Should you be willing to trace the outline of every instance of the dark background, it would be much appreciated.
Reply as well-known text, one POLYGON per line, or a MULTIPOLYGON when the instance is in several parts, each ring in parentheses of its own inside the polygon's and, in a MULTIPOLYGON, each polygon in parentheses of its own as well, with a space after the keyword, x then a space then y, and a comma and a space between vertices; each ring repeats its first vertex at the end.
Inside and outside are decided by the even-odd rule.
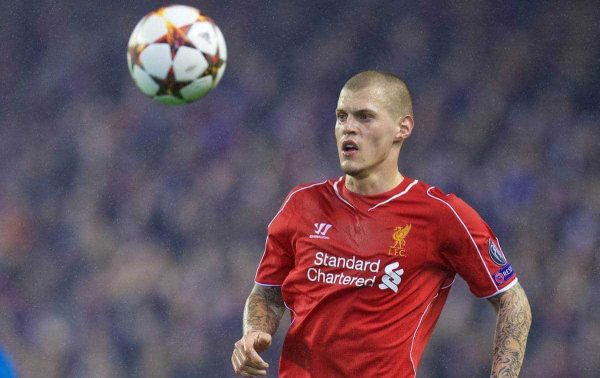
MULTIPOLYGON (((130 32, 144 14, 166 3, 154 1, 7 1, 0 12, 0 329, 0 339, 23 377, 231 377, 230 357, 233 344, 241 335, 241 312, 263 249, 266 226, 290 189, 300 183, 340 176, 334 141, 334 111, 340 87, 351 76, 363 69, 383 69, 402 76, 414 93, 416 127, 401 155, 401 172, 460 195, 481 213, 497 234, 530 299, 534 319, 523 369, 523 377, 594 377, 600 375, 600 241, 600 21, 598 2, 476 1, 431 2, 375 1, 190 1, 214 19, 224 33, 229 50, 227 71, 219 87, 198 103, 172 108, 152 102, 135 87, 126 68, 126 47, 130 32)), ((454 289, 421 363, 419 377, 472 377, 489 375, 495 315, 487 301, 474 299, 461 281, 454 289)), ((281 344, 279 340, 267 356, 273 377, 281 344)))

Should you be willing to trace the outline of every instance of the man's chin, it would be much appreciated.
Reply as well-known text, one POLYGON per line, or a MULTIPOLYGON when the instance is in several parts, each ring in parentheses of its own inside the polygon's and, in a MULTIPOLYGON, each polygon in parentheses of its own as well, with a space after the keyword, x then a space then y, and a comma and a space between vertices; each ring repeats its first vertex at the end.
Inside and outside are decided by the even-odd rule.
POLYGON ((359 176, 362 170, 358 167, 353 164, 347 164, 342 163, 341 166, 341 170, 342 170, 344 174, 354 177, 359 176))

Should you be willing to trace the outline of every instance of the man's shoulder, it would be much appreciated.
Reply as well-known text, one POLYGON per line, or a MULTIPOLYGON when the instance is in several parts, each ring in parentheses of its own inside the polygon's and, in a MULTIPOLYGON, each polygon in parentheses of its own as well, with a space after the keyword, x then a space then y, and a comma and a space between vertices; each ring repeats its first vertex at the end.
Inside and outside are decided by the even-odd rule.
POLYGON ((427 202, 427 206, 431 209, 432 213, 436 218, 447 219, 464 219, 468 218, 479 217, 478 213, 465 201, 454 193, 447 193, 442 189, 433 185, 421 181, 419 185, 415 185, 415 190, 414 194, 421 197, 427 202))
POLYGON ((328 196, 332 194, 334 190, 333 189, 336 180, 333 179, 323 180, 324 181, 308 182, 302 183, 295 186, 289 191, 285 199, 285 202, 299 202, 318 197, 328 196))
POLYGON ((335 181, 331 179, 326 180, 322 181, 309 182, 301 183, 293 187, 288 193, 288 197, 293 196, 298 196, 313 195, 317 193, 327 192, 331 187, 335 181))
POLYGON ((308 191, 305 193, 313 193, 322 191, 327 190, 328 187, 331 187, 335 181, 334 179, 328 179, 326 180, 301 183, 295 186, 290 190, 290 194, 304 191, 308 191))
POLYGON ((436 186, 430 184, 422 180, 416 180, 415 184, 411 189, 409 193, 411 199, 422 203, 432 210, 433 214, 440 215, 447 212, 451 212, 451 208, 457 205, 460 206, 464 202, 453 193, 447 193, 442 189, 436 186))

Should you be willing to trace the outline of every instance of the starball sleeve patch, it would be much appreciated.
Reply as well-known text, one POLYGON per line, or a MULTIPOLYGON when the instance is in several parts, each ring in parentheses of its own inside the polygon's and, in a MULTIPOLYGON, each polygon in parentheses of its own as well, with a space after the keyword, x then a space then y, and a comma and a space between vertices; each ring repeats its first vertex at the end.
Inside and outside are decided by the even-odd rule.
POLYGON ((488 253, 493 262, 499 266, 503 266, 508 263, 507 262, 506 258, 500 248, 495 244, 491 238, 488 241, 488 253))
POLYGON ((492 276, 497 287, 500 288, 506 282, 514 275, 514 271, 511 265, 507 263, 499 270, 492 275, 492 276))

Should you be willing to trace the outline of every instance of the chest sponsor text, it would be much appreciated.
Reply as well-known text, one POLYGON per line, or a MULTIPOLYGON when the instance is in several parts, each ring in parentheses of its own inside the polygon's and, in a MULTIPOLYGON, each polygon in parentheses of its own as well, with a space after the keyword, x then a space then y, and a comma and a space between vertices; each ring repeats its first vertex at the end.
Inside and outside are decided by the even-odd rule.
POLYGON ((308 280, 312 282, 318 282, 348 286, 355 286, 359 287, 366 286, 374 286, 379 271, 381 266, 381 260, 379 259, 372 261, 361 259, 354 256, 348 258, 335 256, 321 251, 316 252, 312 267, 308 268, 307 273, 308 280), (364 272, 369 275, 360 274, 364 272))

